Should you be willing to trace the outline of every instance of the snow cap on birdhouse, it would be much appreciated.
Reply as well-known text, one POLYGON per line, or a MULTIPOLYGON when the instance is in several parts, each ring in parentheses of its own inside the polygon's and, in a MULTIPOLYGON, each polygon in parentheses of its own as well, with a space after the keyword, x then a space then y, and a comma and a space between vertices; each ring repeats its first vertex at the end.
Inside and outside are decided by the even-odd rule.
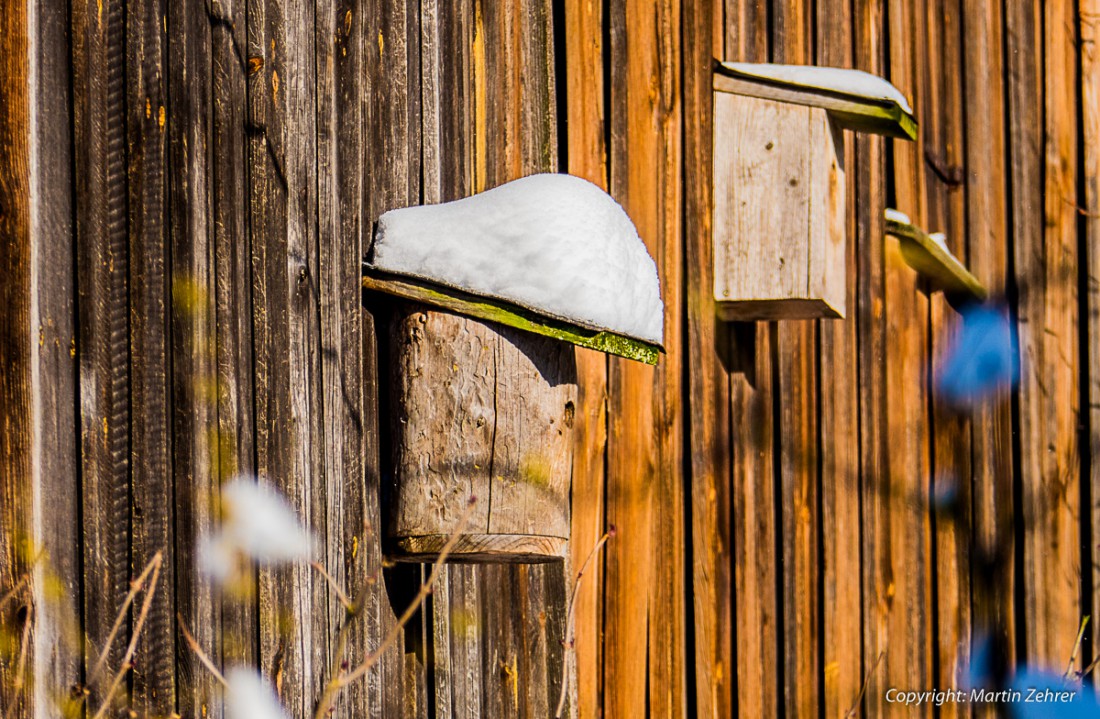
POLYGON ((605 191, 580 178, 563 174, 535 174, 453 202, 391 210, 380 216, 364 274, 364 286, 492 321, 655 364, 663 338, 663 305, 656 266, 628 215, 605 191))
POLYGON ((915 139, 916 122, 906 97, 888 81, 861 71, 822 67, 722 62, 714 72, 714 295, 718 314, 724 320, 804 319, 844 316, 846 297, 846 221, 843 128, 905 139, 915 139))

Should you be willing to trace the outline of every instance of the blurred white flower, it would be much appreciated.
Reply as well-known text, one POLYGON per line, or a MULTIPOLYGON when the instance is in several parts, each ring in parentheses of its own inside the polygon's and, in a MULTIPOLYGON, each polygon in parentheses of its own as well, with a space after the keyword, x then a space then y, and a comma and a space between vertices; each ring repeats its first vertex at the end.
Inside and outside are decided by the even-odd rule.
POLYGON ((263 565, 309 560, 313 544, 312 536, 300 524, 292 508, 269 484, 249 478, 237 478, 224 485, 221 490, 222 508, 222 523, 215 534, 200 538, 199 559, 202 570, 220 582, 228 582, 236 576, 243 562, 252 562, 263 565))
POLYGON ((254 670, 242 667, 233 667, 227 674, 226 719, 288 719, 288 716, 271 687, 254 670))

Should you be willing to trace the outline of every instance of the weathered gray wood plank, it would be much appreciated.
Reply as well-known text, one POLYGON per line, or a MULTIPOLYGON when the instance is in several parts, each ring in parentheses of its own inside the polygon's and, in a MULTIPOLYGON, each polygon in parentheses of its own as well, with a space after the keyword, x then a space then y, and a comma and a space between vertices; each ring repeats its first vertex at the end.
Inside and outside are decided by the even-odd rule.
POLYGON ((165 553, 161 580, 143 631, 143 652, 133 673, 132 708, 140 714, 167 715, 176 710, 175 594, 175 547, 172 454, 171 379, 169 368, 171 290, 166 182, 167 168, 165 107, 168 101, 165 69, 164 4, 154 1, 127 4, 126 70, 129 171, 128 175, 131 333, 132 434, 130 451, 133 470, 132 523, 132 564, 140 572, 159 550, 165 553))
MULTIPOLYGON (((78 315, 77 353, 79 365, 82 464, 82 490, 85 662, 90 667, 95 664, 126 593, 130 576, 130 423, 126 109, 124 4, 119 0, 100 3, 76 2, 72 7, 74 122, 78 315)), ((127 636, 126 627, 108 654, 109 666, 118 668, 127 636)), ((98 710, 106 689, 102 673, 92 690, 90 706, 98 710)))

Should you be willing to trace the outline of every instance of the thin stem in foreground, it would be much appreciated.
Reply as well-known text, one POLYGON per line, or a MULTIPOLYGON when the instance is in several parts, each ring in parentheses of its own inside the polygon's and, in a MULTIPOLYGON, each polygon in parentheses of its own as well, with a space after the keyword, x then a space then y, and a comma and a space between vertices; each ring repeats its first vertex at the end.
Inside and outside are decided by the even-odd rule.
POLYGON ((159 573, 159 569, 161 562, 161 554, 159 551, 149 563, 138 578, 131 582, 130 590, 121 606, 96 663, 88 677, 86 683, 90 686, 95 682, 106 661, 112 645, 119 631, 126 616, 127 611, 133 602, 138 592, 142 590, 146 579, 154 569, 159 573))
POLYGON ((858 716, 858 710, 861 702, 867 690, 869 683, 871 677, 884 657, 886 651, 881 651, 871 669, 867 672, 860 690, 852 706, 845 715, 846 718, 849 718, 858 716))
POLYGON ((192 652, 196 654, 200 661, 213 676, 220 682, 223 687, 228 688, 228 683, 221 672, 217 668, 201 648, 197 641, 189 630, 181 614, 177 612, 177 619, 184 638, 192 652))
MULTIPOLYGON (((431 591, 440 570, 462 535, 473 513, 476 503, 476 497, 470 497, 466 508, 456 524, 454 529, 433 564, 431 572, 426 582, 422 584, 416 596, 405 610, 377 648, 367 656, 361 664, 346 674, 340 670, 327 684, 315 712, 314 719, 322 719, 328 715, 335 699, 340 690, 366 675, 386 651, 395 644, 401 633, 431 591)), ((338 667, 341 660, 338 654, 336 661, 338 667)))
POLYGON ((120 667, 113 680, 110 687, 93 719, 102 719, 109 707, 114 695, 126 674, 131 667, 131 662, 139 639, 150 609, 156 591, 162 560, 162 553, 158 551, 140 576, 144 578, 151 569, 152 573, 149 583, 149 587, 144 598, 139 616, 135 623, 132 635, 120 667))
POLYGON ((600 550, 615 533, 615 526, 611 525, 608 531, 604 533, 590 551, 576 576, 568 608, 565 637, 563 644, 566 654, 563 658, 562 686, 556 711, 554 715, 555 719, 560 719, 564 711, 567 694, 570 662, 568 657, 575 656, 575 623, 576 605, 582 580, 589 566, 594 560, 600 550))
POLYGON ((309 565, 320 574, 326 581, 348 613, 354 613, 356 607, 328 571, 318 561, 312 561, 309 565))
POLYGON ((1069 679, 1073 673, 1073 665, 1078 655, 1087 625, 1090 619, 1090 615, 1085 615, 1082 619, 1072 652, 1070 656, 1064 676, 1065 679, 1069 679))

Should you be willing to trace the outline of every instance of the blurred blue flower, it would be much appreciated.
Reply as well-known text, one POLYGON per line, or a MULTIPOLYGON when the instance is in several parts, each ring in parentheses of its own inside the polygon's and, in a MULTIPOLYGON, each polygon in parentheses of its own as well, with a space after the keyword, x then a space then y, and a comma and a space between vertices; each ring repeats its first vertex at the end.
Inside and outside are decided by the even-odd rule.
POLYGON ((1100 716, 1100 705, 1093 687, 1068 681, 1063 675, 1050 671, 1021 668, 1010 681, 1009 688, 1019 692, 1020 700, 1008 702, 1013 719, 1095 719, 1100 716), (1072 697, 1065 701, 1059 698, 1068 696, 1072 697))
POLYGON ((1017 333, 1007 307, 1001 303, 970 306, 962 310, 962 326, 948 350, 942 357, 936 372, 935 381, 937 394, 949 403, 961 408, 972 407, 1015 385, 1019 379, 1019 357, 1017 333))

